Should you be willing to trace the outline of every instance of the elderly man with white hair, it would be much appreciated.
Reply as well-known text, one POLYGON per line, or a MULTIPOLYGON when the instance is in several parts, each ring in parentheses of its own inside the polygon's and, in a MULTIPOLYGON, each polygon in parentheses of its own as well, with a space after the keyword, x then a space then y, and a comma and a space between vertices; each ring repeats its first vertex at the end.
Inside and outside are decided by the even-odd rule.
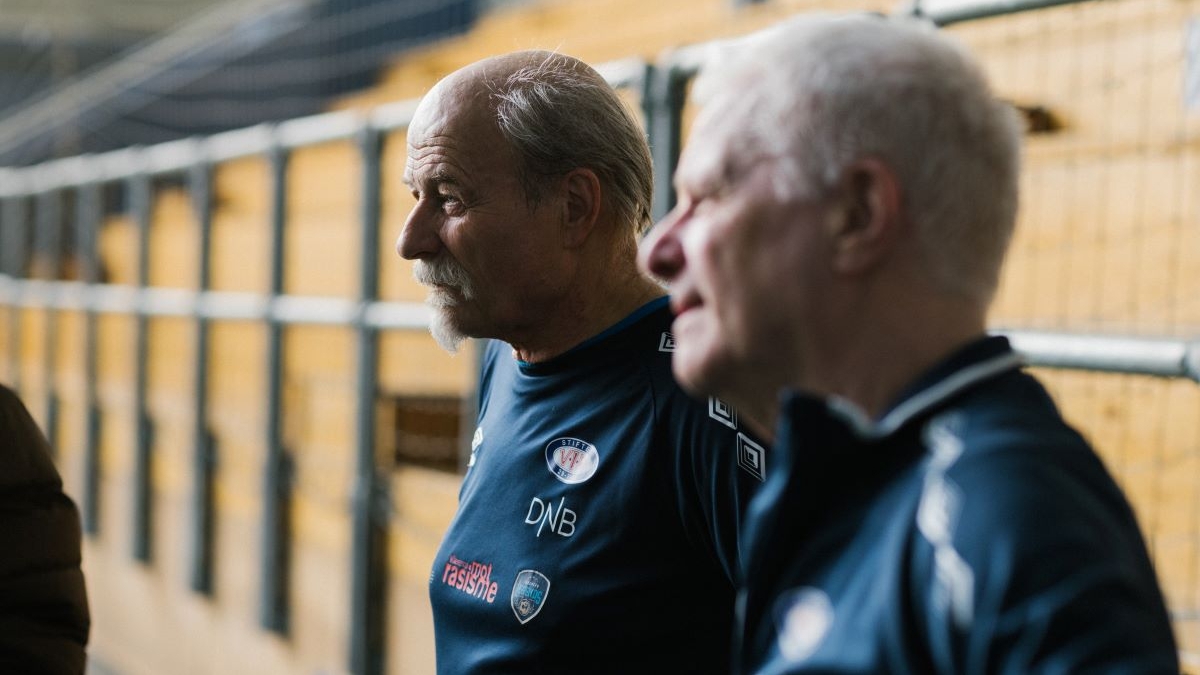
POLYGON ((1013 229, 1018 200, 1019 126, 1012 109, 995 98, 973 58, 949 38, 914 20, 866 15, 801 17, 742 40, 703 69, 693 92, 701 107, 675 176, 680 202, 642 243, 641 265, 671 285, 675 376, 692 394, 720 396, 775 431, 772 474, 753 503, 743 535, 746 576, 739 598, 738 673, 1179 673, 1177 652, 1164 600, 1133 510, 1087 441, 1068 425, 1004 337, 987 335, 986 317, 1013 229))

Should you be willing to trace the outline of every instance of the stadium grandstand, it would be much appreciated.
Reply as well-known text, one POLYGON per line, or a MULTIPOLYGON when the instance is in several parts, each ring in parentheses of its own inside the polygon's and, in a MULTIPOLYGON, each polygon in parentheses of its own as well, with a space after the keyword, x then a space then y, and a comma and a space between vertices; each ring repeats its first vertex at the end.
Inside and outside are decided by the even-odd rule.
POLYGON ((559 50, 595 64, 639 114, 654 151, 656 217, 673 204, 670 176, 692 115, 686 96, 701 47, 805 12, 854 10, 921 15, 965 41, 981 59, 1002 96, 1025 114, 1023 198, 1016 240, 993 313, 994 331, 1009 334, 1127 491, 1150 542, 1188 675, 1200 673, 1200 269, 1200 0, 5 0, 0 6, 0 381, 19 391, 50 440, 67 491, 80 507, 92 624, 88 658, 93 675, 242 674, 423 675, 434 671, 427 587, 433 555, 454 509, 475 409, 473 349, 447 356, 428 335, 424 292, 392 246, 413 200, 402 183, 405 129, 419 97, 443 75, 485 56, 529 47, 559 50))

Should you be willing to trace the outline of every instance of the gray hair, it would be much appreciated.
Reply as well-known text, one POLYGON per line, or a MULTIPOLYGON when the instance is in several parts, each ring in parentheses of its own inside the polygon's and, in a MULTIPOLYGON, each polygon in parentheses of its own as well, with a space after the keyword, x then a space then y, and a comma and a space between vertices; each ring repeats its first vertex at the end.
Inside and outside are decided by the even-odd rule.
POLYGON ((1015 222, 1018 200, 1020 128, 1016 111, 993 96, 983 73, 963 47, 918 19, 864 15, 804 15, 738 41, 702 70, 693 90, 694 100, 708 104, 702 114, 710 118, 746 120, 745 152, 757 158, 776 158, 781 169, 775 187, 781 198, 816 197, 830 190, 850 163, 866 157, 877 157, 894 171, 902 187, 905 212, 916 225, 919 251, 934 280, 944 289, 987 303, 993 297, 1015 222))
POLYGON ((563 174, 575 168, 589 168, 597 174, 609 207, 638 234, 650 226, 653 189, 653 168, 646 136, 626 105, 598 72, 578 59, 546 51, 542 57, 514 71, 500 81, 491 83, 493 103, 500 132, 516 153, 520 178, 528 198, 535 204, 542 196, 546 178, 563 174))

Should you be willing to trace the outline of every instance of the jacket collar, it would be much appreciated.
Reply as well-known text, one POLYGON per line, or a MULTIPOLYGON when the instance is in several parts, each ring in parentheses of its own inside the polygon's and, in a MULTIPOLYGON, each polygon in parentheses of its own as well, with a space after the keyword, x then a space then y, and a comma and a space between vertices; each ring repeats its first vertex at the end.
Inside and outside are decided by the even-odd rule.
POLYGON ((1013 351, 1007 338, 999 335, 979 338, 958 349, 927 371, 908 387, 881 418, 873 420, 856 404, 846 399, 834 396, 826 399, 825 404, 831 415, 841 419, 861 438, 868 440, 882 439, 896 432, 909 421, 980 382, 1025 365, 1022 357, 1013 351))

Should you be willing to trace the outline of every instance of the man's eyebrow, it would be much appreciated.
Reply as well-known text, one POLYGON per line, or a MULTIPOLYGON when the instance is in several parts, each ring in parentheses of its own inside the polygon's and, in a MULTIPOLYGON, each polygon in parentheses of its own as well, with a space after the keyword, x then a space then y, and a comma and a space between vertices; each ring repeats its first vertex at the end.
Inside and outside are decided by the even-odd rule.
MULTIPOLYGON (((459 186, 460 182, 458 178, 443 169, 438 169, 421 182, 425 184, 459 186)), ((405 185, 411 189, 416 189, 416 185, 417 181, 413 178, 413 173, 407 169, 403 172, 402 181, 405 185)))

